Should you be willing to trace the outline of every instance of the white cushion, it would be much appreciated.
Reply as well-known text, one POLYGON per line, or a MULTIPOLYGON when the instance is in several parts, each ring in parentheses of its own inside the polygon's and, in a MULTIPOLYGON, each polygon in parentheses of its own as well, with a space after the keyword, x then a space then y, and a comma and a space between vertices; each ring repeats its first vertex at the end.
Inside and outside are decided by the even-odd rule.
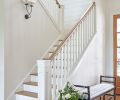
POLYGON ((98 84, 90 87, 90 95, 91 97, 89 98, 94 98, 100 95, 101 95, 106 92, 109 91, 114 88, 114 85, 112 84, 104 83, 100 83, 102 84, 98 84))
MULTIPOLYGON (((91 99, 99 96, 105 93, 110 90, 114 89, 114 85, 112 84, 106 83, 102 83, 100 84, 94 85, 90 87, 90 97, 91 99)), ((86 93, 88 92, 87 89, 84 89, 82 88, 76 87, 76 88, 80 93, 81 95, 83 92, 86 93)), ((84 96, 87 98, 88 96, 89 95, 84 96)))

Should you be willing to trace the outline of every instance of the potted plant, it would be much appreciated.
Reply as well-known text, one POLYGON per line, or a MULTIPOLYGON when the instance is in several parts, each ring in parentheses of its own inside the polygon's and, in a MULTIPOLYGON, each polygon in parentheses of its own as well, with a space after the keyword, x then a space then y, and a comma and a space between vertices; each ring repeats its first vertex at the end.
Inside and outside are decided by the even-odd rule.
POLYGON ((79 91, 76 90, 73 85, 68 82, 67 83, 64 89, 59 91, 60 94, 59 99, 60 100, 84 100, 84 98, 83 94, 80 94, 79 91))

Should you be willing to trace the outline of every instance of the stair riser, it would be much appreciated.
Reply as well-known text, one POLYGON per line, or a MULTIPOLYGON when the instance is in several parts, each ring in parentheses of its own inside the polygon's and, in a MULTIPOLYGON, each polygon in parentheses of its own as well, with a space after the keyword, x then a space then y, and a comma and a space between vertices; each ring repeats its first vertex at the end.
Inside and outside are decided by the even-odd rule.
POLYGON ((38 86, 28 85, 24 84, 24 91, 35 92, 33 93, 38 93, 38 86))
POLYGON ((38 82, 38 76, 31 75, 31 81, 36 82, 38 82))
POLYGON ((16 94, 16 100, 39 100, 36 98, 34 98, 26 96, 16 94))

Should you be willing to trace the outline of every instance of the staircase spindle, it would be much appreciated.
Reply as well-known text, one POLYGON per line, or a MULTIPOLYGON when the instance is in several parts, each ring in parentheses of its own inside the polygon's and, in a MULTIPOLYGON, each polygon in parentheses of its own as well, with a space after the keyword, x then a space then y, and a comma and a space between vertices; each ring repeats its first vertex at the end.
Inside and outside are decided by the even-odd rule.
POLYGON ((79 41, 78 40, 79 44, 79 48, 78 46, 79 52, 79 56, 81 54, 82 48, 82 22, 80 22, 78 35, 79 41))

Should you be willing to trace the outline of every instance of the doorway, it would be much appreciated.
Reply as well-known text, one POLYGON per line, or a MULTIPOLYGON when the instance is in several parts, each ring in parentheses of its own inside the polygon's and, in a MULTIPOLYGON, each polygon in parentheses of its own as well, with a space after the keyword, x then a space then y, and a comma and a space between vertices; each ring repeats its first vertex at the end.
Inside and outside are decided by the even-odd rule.
POLYGON ((113 27, 114 33, 113 31, 114 41, 114 74, 116 78, 116 94, 119 94, 120 96, 120 14, 118 15, 114 15, 113 18, 113 27))

